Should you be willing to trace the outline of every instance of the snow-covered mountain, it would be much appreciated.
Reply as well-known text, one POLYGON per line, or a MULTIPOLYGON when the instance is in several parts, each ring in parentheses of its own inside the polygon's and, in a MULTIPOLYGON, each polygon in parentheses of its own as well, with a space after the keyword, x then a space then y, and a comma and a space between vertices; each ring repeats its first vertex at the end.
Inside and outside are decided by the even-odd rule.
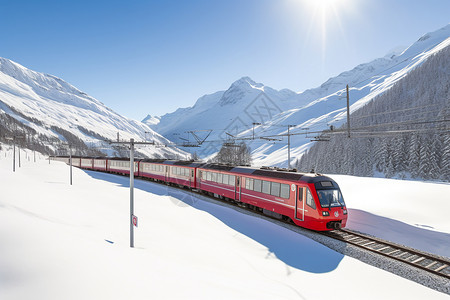
POLYGON ((385 56, 360 65, 326 81, 321 86, 298 93, 287 90, 277 91, 260 83, 256 83, 248 77, 244 77, 232 84, 228 90, 201 97, 193 107, 179 109, 173 113, 162 116, 159 123, 150 126, 173 141, 177 140, 179 134, 184 134, 187 139, 185 132, 190 130, 213 129, 212 134, 197 153, 204 157, 215 153, 221 146, 223 140, 230 137, 227 133, 249 140, 252 151, 254 165, 270 165, 287 166, 287 137, 288 125, 295 125, 289 131, 298 135, 291 136, 291 161, 297 160, 310 146, 312 138, 318 134, 310 133, 328 129, 331 125, 338 127, 346 121, 346 84, 350 86, 350 111, 353 112, 390 88, 410 71, 422 63, 429 57, 450 44, 450 24, 438 30, 426 34, 400 54, 396 48, 385 56), (266 137, 272 140, 263 140, 258 137, 266 137), (257 125, 252 123, 262 123, 257 125))
POLYGON ((230 136, 228 134, 235 135, 252 126, 252 123, 263 123, 269 120, 277 114, 293 106, 288 100, 295 96, 295 92, 285 89, 279 91, 255 82, 250 77, 243 77, 235 82, 225 91, 221 91, 199 98, 194 107, 181 108, 172 113, 161 116, 158 124, 147 122, 153 129, 175 142, 180 143, 187 143, 191 144, 196 141, 193 135, 188 131, 193 131, 200 139, 204 138, 208 134, 208 130, 213 130, 207 140, 198 152, 201 158, 216 152, 220 149, 221 141, 230 136))
MULTIPOLYGON (((130 139, 154 141, 158 144, 165 144, 169 143, 165 138, 155 132, 144 123, 126 118, 116 113, 97 100, 61 79, 54 76, 30 70, 19 64, 4 58, 0 58, 0 116, 7 114, 33 132, 36 139, 53 138, 67 140, 62 133, 67 132, 78 138, 86 144, 93 145, 98 145, 100 141, 105 139, 116 140, 118 136, 122 139, 130 139)), ((150 157, 156 157, 184 155, 184 152, 172 147, 163 147, 157 148, 148 146, 139 148, 140 152, 150 157)), ((3 124, 6 129, 9 124, 3 124)), ((50 149, 56 147, 49 145, 50 149)), ((13 126, 17 127, 17 123, 13 126)), ((100 143, 104 147, 104 143, 100 143)))

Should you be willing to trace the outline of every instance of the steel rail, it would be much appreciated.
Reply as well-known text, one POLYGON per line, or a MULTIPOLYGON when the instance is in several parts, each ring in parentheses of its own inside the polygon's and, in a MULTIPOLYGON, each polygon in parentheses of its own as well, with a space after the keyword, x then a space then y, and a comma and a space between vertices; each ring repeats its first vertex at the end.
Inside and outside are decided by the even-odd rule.
POLYGON ((450 279, 450 260, 414 249, 377 238, 345 229, 341 229, 328 232, 322 232, 322 234, 347 243, 371 252, 376 253, 395 260, 415 267, 428 272, 445 278, 450 279))

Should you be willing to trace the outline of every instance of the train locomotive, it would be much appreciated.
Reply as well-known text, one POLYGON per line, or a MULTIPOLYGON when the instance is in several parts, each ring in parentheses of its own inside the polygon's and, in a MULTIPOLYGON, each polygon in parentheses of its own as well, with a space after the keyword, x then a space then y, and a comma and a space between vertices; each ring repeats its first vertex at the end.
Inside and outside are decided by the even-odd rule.
MULTIPOLYGON (((298 226, 318 231, 325 231, 339 229, 346 226, 347 218, 347 209, 338 184, 330 178, 319 174, 306 173, 306 174, 271 168, 255 168, 239 166, 232 166, 185 161, 141 159, 143 160, 135 160, 135 176, 154 181, 190 189, 220 199, 236 203, 240 206, 255 210, 275 218, 287 221, 291 221, 298 226)), ((125 175, 129 175, 130 169, 130 160, 126 158, 84 157, 72 157, 72 165, 84 169, 100 171, 125 175)), ((69 163, 69 157, 64 156, 54 156, 49 159, 69 163)))

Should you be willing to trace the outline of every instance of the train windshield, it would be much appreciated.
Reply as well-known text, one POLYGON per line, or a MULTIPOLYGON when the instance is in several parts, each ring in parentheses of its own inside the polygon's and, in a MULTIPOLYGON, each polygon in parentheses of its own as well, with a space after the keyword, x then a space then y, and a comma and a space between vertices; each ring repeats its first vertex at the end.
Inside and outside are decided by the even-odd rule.
POLYGON ((345 204, 341 193, 339 189, 330 189, 326 190, 319 190, 317 191, 320 203, 322 207, 326 207, 345 206, 345 204))

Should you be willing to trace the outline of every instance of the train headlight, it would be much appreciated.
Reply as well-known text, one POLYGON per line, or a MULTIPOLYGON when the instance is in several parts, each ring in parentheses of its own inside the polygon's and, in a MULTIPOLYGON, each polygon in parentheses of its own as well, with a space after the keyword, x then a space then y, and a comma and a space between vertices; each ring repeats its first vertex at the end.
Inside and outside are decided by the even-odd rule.
POLYGON ((345 215, 347 215, 347 210, 345 208, 343 211, 344 216, 345 215))
POLYGON ((324 216, 329 216, 330 215, 328 211, 323 211, 322 214, 324 216))

